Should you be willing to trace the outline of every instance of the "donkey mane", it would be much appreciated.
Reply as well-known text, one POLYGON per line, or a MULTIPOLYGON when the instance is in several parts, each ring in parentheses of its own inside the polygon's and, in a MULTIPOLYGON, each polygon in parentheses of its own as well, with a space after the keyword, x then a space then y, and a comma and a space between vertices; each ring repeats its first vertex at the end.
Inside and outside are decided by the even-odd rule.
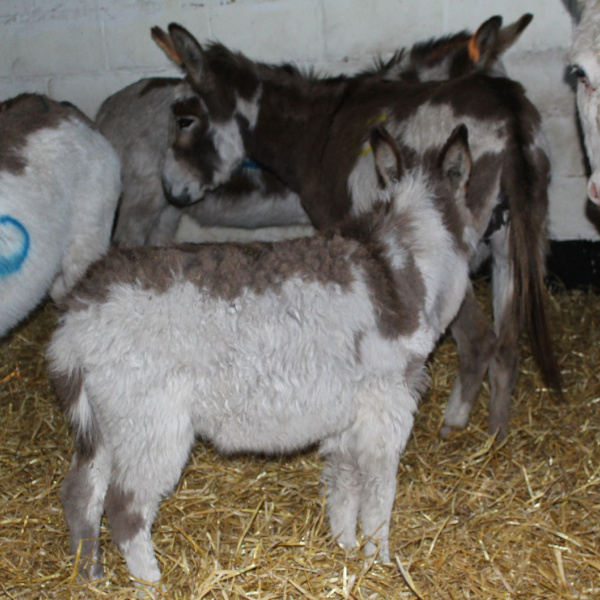
POLYGON ((464 30, 455 34, 431 39, 427 41, 418 43, 413 46, 410 51, 411 58, 415 61, 424 61, 425 63, 434 62, 447 55, 448 51, 452 46, 461 45, 468 41, 472 34, 466 30, 464 30))
POLYGON ((287 78, 298 79, 309 79, 313 76, 309 73, 304 73, 297 66, 290 62, 278 64, 253 61, 242 53, 230 49, 219 41, 211 41, 205 47, 205 55, 208 63, 221 72, 225 73, 234 71, 243 72, 254 73, 262 80, 278 80, 280 77, 284 82, 287 78))
POLYGON ((360 72, 358 76, 369 76, 384 75, 389 71, 400 65, 408 53, 413 65, 427 65, 435 62, 441 58, 447 56, 448 48, 454 45, 465 43, 471 36, 470 32, 464 30, 460 32, 440 37, 435 37, 425 41, 417 43, 410 47, 404 47, 396 50, 390 58, 386 60, 382 56, 375 57, 373 66, 360 72))

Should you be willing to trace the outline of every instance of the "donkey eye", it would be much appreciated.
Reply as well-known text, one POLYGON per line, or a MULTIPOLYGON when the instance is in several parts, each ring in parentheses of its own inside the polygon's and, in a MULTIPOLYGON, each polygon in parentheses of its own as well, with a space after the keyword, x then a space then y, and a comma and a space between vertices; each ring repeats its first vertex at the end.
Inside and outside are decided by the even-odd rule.
POLYGON ((592 85, 584 69, 580 65, 575 64, 572 68, 572 73, 577 77, 578 83, 582 84, 586 89, 589 93, 595 92, 595 88, 592 85))
POLYGON ((177 125, 180 131, 181 130, 185 130, 192 126, 195 121, 195 119, 191 117, 179 117, 177 120, 177 125))

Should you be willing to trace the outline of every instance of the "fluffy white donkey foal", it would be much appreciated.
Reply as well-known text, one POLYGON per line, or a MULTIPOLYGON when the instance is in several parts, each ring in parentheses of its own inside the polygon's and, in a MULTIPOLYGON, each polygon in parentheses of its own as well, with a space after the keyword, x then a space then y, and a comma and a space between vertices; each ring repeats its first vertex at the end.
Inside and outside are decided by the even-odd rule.
POLYGON ((0 338, 30 312, 49 293, 54 300, 59 300, 67 293, 89 265, 107 250, 120 189, 120 165, 118 157, 110 145, 93 127, 90 121, 72 105, 64 105, 41 95, 24 94, 0 104, 0 338))
POLYGON ((275 243, 207 245, 155 248, 113 249, 92 268, 71 294, 49 348, 51 374, 76 436, 75 457, 60 491, 74 552, 80 555, 79 570, 89 577, 101 577, 98 536, 102 514, 106 510, 113 539, 124 554, 131 575, 148 582, 158 582, 161 572, 151 544, 151 530, 160 502, 176 485, 197 435, 212 442, 220 452, 292 452, 319 441, 325 463, 326 501, 333 536, 345 547, 355 547, 357 520, 361 520, 367 554, 389 561, 388 536, 398 461, 410 435, 418 399, 425 382, 425 361, 439 337, 456 314, 468 285, 468 261, 476 240, 465 198, 471 162, 465 126, 459 126, 444 145, 417 168, 407 169, 394 142, 384 129, 374 129, 371 142, 381 192, 372 210, 324 235, 275 243))

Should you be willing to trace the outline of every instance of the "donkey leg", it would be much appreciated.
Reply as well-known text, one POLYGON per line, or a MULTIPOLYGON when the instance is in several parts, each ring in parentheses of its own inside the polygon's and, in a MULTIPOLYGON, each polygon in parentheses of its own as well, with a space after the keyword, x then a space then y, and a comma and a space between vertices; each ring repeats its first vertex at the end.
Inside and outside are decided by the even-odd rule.
POLYGON ((362 481, 360 508, 361 521, 363 533, 367 540, 364 546, 365 558, 375 556, 378 548, 378 557, 381 562, 389 562, 389 529, 396 488, 396 477, 400 451, 381 456, 372 455, 363 460, 361 471, 363 476, 362 481))
POLYGON ((354 428, 356 439, 354 448, 361 479, 360 514, 363 535, 367 538, 364 548, 365 557, 373 557, 378 549, 378 559, 382 562, 389 562, 389 529, 396 488, 397 469, 399 458, 405 447, 411 432, 417 405, 415 393, 410 391, 404 380, 390 381, 384 378, 372 387, 354 428))
POLYGON ((152 544, 151 535, 151 528, 157 513, 160 497, 159 493, 149 494, 147 489, 144 494, 138 494, 134 491, 127 491, 113 481, 106 494, 106 511, 109 521, 112 539, 124 555, 130 573, 136 578, 151 583, 159 582, 161 574, 152 544))
POLYGON ((444 414, 444 425, 441 430, 441 435, 446 438, 453 428, 462 428, 466 425, 486 373, 495 348, 496 337, 480 305, 476 299, 471 284, 468 289, 458 314, 451 327, 452 334, 457 344, 459 360, 459 373, 457 377, 444 414))
POLYGON ((105 508, 113 540, 123 554, 130 572, 137 579, 153 584, 159 583, 161 572, 152 546, 151 531, 157 512, 160 500, 170 494, 178 482, 194 441, 194 431, 186 415, 167 415, 159 422, 150 422, 147 427, 129 432, 128 438, 119 440, 119 464, 113 471, 110 484, 106 493, 105 508))
POLYGON ((510 413, 511 396, 518 380, 518 342, 520 331, 520 323, 514 307, 515 293, 512 277, 512 269, 506 258, 495 256, 493 268, 493 302, 495 326, 497 337, 496 349, 490 363, 489 375, 490 381, 490 416, 488 429, 491 434, 497 433, 498 439, 503 439, 507 436, 510 413))
POLYGON ((326 440, 321 446, 320 453, 327 459, 321 476, 326 486, 326 503, 329 521, 333 537, 344 549, 349 550, 356 547, 356 527, 358 516, 361 484, 356 461, 352 455, 346 449, 344 453, 344 447, 348 447, 343 441, 343 435, 335 438, 326 440))
POLYGON ((113 241, 117 246, 132 247, 148 244, 148 237, 156 220, 167 203, 163 193, 159 176, 149 175, 145 177, 136 177, 127 185, 123 189, 118 209, 113 236, 113 241))
POLYGON ((495 353, 490 364, 490 415, 488 429, 491 435, 497 432, 498 439, 503 439, 507 436, 510 416, 511 400, 512 393, 517 383, 519 358, 518 353, 518 338, 519 332, 516 322, 505 313, 499 320, 500 330, 499 337, 495 353))
POLYGON ((75 455, 70 469, 61 487, 60 495, 70 532, 70 544, 72 555, 79 556, 78 565, 78 572, 84 579, 95 579, 103 577, 103 570, 100 561, 100 528, 102 516, 104 509, 104 501, 110 474, 110 464, 108 453, 101 446, 96 449, 94 456, 85 458, 75 455))
POLYGON ((147 238, 147 245, 161 246, 174 241, 183 214, 181 209, 171 205, 166 205, 160 212, 153 222, 147 238))

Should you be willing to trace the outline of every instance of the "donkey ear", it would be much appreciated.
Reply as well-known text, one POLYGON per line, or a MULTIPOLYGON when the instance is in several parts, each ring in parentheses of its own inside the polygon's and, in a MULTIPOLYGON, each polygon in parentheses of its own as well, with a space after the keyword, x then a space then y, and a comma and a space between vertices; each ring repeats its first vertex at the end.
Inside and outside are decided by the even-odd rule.
POLYGON ((466 125, 462 124, 456 127, 451 134, 442 150, 440 157, 440 165, 442 170, 443 176, 447 178, 455 195, 465 194, 467 185, 471 172, 472 160, 468 140, 468 131, 466 125))
POLYGON ((181 67, 184 65, 173 45, 169 34, 157 26, 151 27, 151 37, 167 56, 167 57, 181 67))
POLYGON ((403 162, 400 150, 396 141, 383 126, 377 126, 371 132, 370 141, 374 156, 376 172, 383 187, 387 187, 400 180, 403 174, 404 168, 403 162))
POLYGON ((493 16, 482 24, 470 38, 468 44, 468 49, 469 57, 474 64, 479 65, 486 65, 495 54, 499 32, 502 24, 502 17, 498 16, 493 16))
POLYGON ((157 26, 151 27, 151 37, 167 56, 171 60, 181 67, 184 65, 173 45, 169 34, 157 26))
MULTIPOLYGON (((168 28, 170 40, 170 47, 173 53, 179 60, 174 60, 184 68, 191 79, 194 85, 199 86, 206 82, 207 74, 205 57, 203 49, 194 36, 181 26, 175 23, 171 23, 168 28)), ((169 57, 171 53, 163 47, 169 57)))
POLYGON ((502 54, 512 46, 519 38, 522 33, 527 27, 533 19, 533 14, 527 13, 520 17, 517 21, 503 28, 499 31, 497 45, 497 54, 502 54))
POLYGON ((580 23, 583 9, 585 4, 585 0, 563 0, 563 3, 572 17, 574 24, 577 25, 580 23))

